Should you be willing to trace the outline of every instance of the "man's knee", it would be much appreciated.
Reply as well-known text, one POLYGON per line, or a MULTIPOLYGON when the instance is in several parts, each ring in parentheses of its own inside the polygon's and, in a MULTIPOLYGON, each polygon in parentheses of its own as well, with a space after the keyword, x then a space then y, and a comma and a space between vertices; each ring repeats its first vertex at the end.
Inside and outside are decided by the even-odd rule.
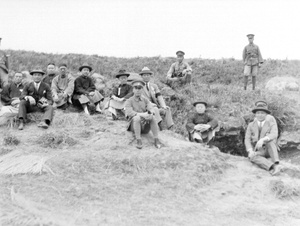
POLYGON ((137 115, 133 117, 133 122, 138 123, 142 122, 141 121, 141 117, 137 115))

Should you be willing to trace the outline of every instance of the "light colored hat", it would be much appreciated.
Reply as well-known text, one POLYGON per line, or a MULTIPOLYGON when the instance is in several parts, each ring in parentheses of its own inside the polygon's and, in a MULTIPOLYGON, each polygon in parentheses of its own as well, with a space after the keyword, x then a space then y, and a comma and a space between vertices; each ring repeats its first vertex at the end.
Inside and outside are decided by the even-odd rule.
POLYGON ((133 87, 136 86, 140 86, 138 85, 143 86, 145 85, 145 82, 142 80, 133 80, 131 83, 133 87))
POLYGON ((267 105, 264 103, 257 103, 256 106, 252 111, 254 113, 256 113, 258 111, 263 111, 267 113, 268 114, 272 113, 268 110, 268 109, 267 105))
POLYGON ((31 71, 30 74, 31 75, 35 74, 33 73, 38 73, 44 75, 45 73, 43 70, 39 69, 35 69, 31 71))
POLYGON ((140 73, 139 72, 140 75, 147 74, 153 74, 153 73, 148 67, 144 67, 140 73))

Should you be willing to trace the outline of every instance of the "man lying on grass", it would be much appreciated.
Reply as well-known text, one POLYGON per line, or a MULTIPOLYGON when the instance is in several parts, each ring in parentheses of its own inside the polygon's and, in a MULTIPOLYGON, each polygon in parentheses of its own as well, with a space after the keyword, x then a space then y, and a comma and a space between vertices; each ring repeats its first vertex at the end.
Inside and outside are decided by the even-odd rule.
POLYGON ((187 131, 188 129, 189 137, 190 141, 193 141, 199 143, 205 143, 205 144, 209 143, 209 141, 213 139, 215 135, 215 129, 218 125, 218 121, 211 116, 206 110, 207 106, 207 103, 203 101, 198 101, 192 104, 195 108, 195 112, 193 112, 189 113, 187 122, 186 127, 187 131))
POLYGON ((157 149, 161 147, 158 137, 158 125, 154 116, 154 112, 153 107, 150 101, 146 98, 142 96, 142 90, 144 85, 145 85, 144 81, 140 80, 136 80, 132 82, 134 96, 128 99, 125 104, 125 113, 129 120, 129 124, 127 130, 134 132, 135 137, 137 141, 137 148, 141 150, 142 146, 141 133, 147 134, 151 130, 153 134, 154 138, 154 144, 157 149))
POLYGON ((276 121, 270 120, 266 120, 267 116, 270 112, 267 107, 264 103, 258 103, 252 111, 255 115, 255 120, 248 125, 245 138, 245 144, 248 155, 250 161, 256 164, 260 167, 264 169, 269 171, 272 175, 276 175, 280 172, 281 168, 279 165, 279 160, 278 151, 276 143, 278 134, 278 130, 277 126, 276 121), (271 156, 271 160, 266 159, 271 156))

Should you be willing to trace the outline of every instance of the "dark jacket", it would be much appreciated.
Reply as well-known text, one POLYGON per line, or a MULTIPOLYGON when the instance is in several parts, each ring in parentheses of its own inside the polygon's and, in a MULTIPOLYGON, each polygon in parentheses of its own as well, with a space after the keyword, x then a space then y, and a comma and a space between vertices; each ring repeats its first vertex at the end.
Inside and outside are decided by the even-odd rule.
POLYGON ((6 85, 2 91, 1 95, 1 99, 6 106, 11 104, 13 98, 19 98, 21 95, 22 91, 24 87, 22 83, 18 86, 13 82, 7 85, 6 85))
POLYGON ((89 76, 80 76, 76 78, 75 82, 74 91, 74 95, 89 94, 90 92, 94 92, 96 88, 93 79, 89 76))
POLYGON ((133 96, 132 86, 128 84, 123 84, 125 85, 119 85, 119 86, 114 88, 112 94, 113 95, 114 95, 119 98, 129 99, 132 95, 133 96), (120 92, 119 90, 120 88, 120 92))
POLYGON ((54 74, 50 74, 52 75, 47 75, 42 79, 42 83, 43 82, 47 84, 51 87, 52 83, 52 80, 58 75, 54 74))
POLYGON ((25 86, 22 93, 20 97, 20 100, 22 100, 26 97, 24 96, 31 96, 35 99, 36 103, 43 97, 44 97, 48 100, 48 104, 52 105, 53 101, 50 87, 49 85, 43 82, 42 81, 40 85, 38 90, 37 92, 33 83, 35 82, 32 82, 26 85, 25 86))
POLYGON ((212 127, 210 128, 213 129, 217 127, 218 125, 218 121, 211 116, 210 114, 206 112, 202 114, 200 114, 196 112, 193 112, 188 115, 188 118, 186 126, 187 129, 190 133, 194 131, 194 126, 198 124, 208 124, 212 127))

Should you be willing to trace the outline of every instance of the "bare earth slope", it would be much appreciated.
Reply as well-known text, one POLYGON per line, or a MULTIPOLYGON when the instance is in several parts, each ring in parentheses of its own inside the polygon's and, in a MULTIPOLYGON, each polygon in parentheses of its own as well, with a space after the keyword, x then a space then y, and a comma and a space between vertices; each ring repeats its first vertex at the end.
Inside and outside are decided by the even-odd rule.
POLYGON ((300 225, 299 174, 295 166, 285 164, 288 168, 279 177, 273 177, 266 172, 251 164, 246 158, 236 157, 221 153, 215 149, 210 150, 197 144, 189 143, 173 132, 165 131, 160 133, 160 138, 164 145, 160 150, 154 149, 152 135, 143 136, 144 149, 140 150, 135 148, 132 135, 125 131, 126 122, 112 121, 101 115, 88 117, 82 114, 57 112, 51 128, 47 131, 37 128, 35 123, 31 123, 22 131, 18 131, 14 128, 10 132, 4 127, 0 128, 1 136, 15 135, 21 140, 18 146, 1 146, 1 151, 10 153, 0 155, 0 225, 171 225, 226 225, 230 226, 241 225, 300 225), (29 173, 26 167, 36 159, 40 159, 40 165, 34 165, 42 171, 36 174, 29 173), (24 164, 12 167, 18 160, 24 164))

